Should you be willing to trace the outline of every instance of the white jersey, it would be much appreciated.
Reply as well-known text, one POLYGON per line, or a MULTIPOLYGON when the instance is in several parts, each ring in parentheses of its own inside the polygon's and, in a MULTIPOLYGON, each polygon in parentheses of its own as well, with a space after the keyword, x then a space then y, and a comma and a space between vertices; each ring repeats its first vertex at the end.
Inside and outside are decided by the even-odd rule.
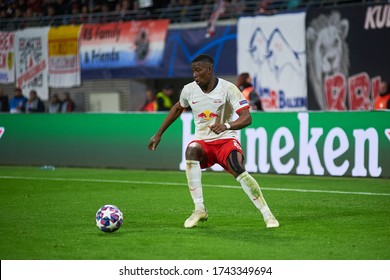
POLYGON ((217 86, 209 93, 204 93, 195 81, 184 86, 180 98, 180 105, 184 108, 191 107, 194 119, 195 127, 195 137, 200 140, 212 141, 213 140, 231 138, 237 138, 237 133, 233 130, 227 130, 222 133, 218 134, 215 133, 210 130, 209 126, 216 123, 225 123, 231 121, 234 113, 239 111, 245 108, 249 108, 249 104, 239 89, 234 84, 223 79, 219 78, 217 86))

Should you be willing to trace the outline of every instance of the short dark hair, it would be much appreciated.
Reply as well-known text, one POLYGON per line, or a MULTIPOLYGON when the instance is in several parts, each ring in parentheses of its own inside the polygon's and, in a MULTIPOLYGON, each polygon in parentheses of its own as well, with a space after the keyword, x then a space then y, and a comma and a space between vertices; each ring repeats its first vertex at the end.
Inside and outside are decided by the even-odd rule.
POLYGON ((212 57, 206 54, 201 54, 199 55, 192 60, 192 63, 199 62, 207 62, 213 65, 214 65, 214 61, 212 57))

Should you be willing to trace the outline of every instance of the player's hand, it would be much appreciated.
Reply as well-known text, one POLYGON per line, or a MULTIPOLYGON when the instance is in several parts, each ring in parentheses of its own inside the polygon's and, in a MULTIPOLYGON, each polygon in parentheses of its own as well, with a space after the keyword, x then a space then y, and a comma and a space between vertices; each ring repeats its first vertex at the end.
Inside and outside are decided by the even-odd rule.
POLYGON ((148 149, 154 151, 157 147, 157 146, 161 140, 161 136, 155 135, 150 139, 148 146, 148 149))
POLYGON ((214 124, 209 126, 210 130, 217 134, 219 134, 225 131, 226 129, 227 131, 227 127, 223 124, 214 124))

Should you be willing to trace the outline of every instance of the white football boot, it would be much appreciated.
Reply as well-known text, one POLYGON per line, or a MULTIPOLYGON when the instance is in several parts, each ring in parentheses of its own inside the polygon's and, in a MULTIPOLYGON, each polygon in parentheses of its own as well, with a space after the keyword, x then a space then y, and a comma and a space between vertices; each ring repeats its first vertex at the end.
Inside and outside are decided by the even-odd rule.
POLYGON ((185 221, 184 226, 186 228, 192 228, 196 226, 197 226, 198 222, 201 221, 207 221, 208 217, 207 209, 205 212, 198 210, 194 210, 191 216, 185 221))
POLYGON ((274 216, 269 217, 265 222, 266 224, 267 229, 268 228, 275 228, 279 227, 279 223, 274 216))

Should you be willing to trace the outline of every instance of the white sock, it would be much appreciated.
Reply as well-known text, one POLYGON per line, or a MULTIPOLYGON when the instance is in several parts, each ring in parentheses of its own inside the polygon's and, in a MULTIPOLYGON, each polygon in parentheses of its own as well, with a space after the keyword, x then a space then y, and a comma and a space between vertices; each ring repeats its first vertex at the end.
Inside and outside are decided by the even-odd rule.
POLYGON ((201 179, 202 174, 201 173, 200 163, 199 161, 191 160, 186 160, 186 175, 190 192, 192 198, 195 206, 195 210, 199 210, 204 212, 205 210, 203 195, 201 179))
POLYGON ((264 220, 266 220, 273 216, 266 202, 262 193, 259 185, 255 179, 246 171, 245 171, 236 178, 236 179, 241 185, 243 189, 248 196, 256 207, 257 208, 259 209, 263 216, 264 220))

